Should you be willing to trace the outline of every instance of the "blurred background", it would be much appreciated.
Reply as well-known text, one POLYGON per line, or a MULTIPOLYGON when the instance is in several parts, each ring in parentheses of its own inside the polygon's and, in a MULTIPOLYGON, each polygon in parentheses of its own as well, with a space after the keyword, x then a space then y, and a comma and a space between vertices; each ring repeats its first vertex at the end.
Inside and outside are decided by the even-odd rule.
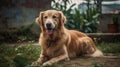
POLYGON ((50 9, 54 9, 62 11, 66 16, 67 18, 67 23, 64 25, 69 29, 73 29, 84 32, 91 36, 92 37, 101 36, 104 40, 106 38, 110 39, 109 36, 112 39, 115 38, 115 40, 120 40, 120 19, 120 0, 82 0, 1 0, 0 3, 0 43, 5 42, 16 42, 30 40, 34 40, 36 41, 39 37, 40 30, 39 25, 38 26, 35 22, 35 18, 39 16, 40 11, 42 11, 50 9), (99 36, 98 34, 99 32, 99 36), (88 34, 89 33, 91 34, 88 34), (92 34, 93 33, 95 34, 92 34))
MULTIPOLYGON (((103 58, 78 58, 70 61, 73 61, 71 62, 57 63, 50 67, 120 67, 120 19, 120 0, 0 0, 0 67, 32 67, 30 66, 33 61, 37 60, 41 51, 41 47, 38 43, 39 36, 41 31, 39 25, 35 23, 36 16, 37 17, 38 17, 40 12, 46 10, 53 9, 62 11, 67 18, 67 22, 65 25, 68 29, 72 29, 80 31, 85 33, 93 39, 97 47, 104 53, 105 57, 103 58)), ((41 65, 40 65, 36 67, 41 67, 41 65)))
MULTIPOLYGON (((110 36, 115 35, 118 37, 120 34, 119 35, 120 29, 120 1, 118 0, 1 0, 0 3, 0 43, 5 42, 13 42, 30 40, 34 40, 36 41, 39 37, 40 30, 39 25, 38 26, 35 22, 35 18, 39 16, 40 11, 42 11, 50 9, 54 9, 62 11, 66 16, 67 18, 67 24, 64 25, 69 29, 73 29, 87 33, 101 33, 102 37, 104 32, 108 34, 104 34, 104 35, 108 35, 110 36)), ((90 35, 94 36, 93 34, 90 35)))

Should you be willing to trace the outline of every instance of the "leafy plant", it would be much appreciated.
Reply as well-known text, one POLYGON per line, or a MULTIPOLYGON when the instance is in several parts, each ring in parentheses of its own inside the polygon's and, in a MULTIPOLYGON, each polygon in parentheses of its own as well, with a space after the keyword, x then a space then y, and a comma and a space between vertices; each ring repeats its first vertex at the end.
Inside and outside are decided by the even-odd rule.
POLYGON ((81 28, 82 31, 85 32, 97 32, 97 26, 99 23, 98 24, 98 19, 97 19, 99 15, 99 14, 94 7, 92 7, 88 9, 87 8, 86 13, 82 13, 83 19, 82 24, 83 24, 81 28))
MULTIPOLYGON (((82 14, 78 8, 72 8, 76 5, 75 4, 69 5, 71 4, 71 0, 64 0, 61 2, 59 2, 54 0, 52 1, 53 3, 52 8, 58 10, 62 11, 66 16, 67 18, 67 22, 69 22, 65 24, 66 27, 70 29, 75 29, 79 31, 85 32, 89 33, 87 32, 97 32, 97 27, 98 21, 97 17, 98 19, 99 14, 95 8, 96 7, 88 5, 86 6, 90 8, 88 9, 83 13, 82 14), (70 5, 69 7, 67 6, 70 5)), ((89 2, 88 3, 89 5, 89 2)))

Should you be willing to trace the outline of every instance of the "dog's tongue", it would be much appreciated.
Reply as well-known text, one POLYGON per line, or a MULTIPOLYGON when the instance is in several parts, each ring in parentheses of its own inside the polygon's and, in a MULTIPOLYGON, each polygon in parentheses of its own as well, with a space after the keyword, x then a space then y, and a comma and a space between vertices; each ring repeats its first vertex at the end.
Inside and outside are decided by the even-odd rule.
POLYGON ((46 31, 48 35, 49 33, 49 35, 53 33, 53 30, 47 30, 48 31, 46 31))

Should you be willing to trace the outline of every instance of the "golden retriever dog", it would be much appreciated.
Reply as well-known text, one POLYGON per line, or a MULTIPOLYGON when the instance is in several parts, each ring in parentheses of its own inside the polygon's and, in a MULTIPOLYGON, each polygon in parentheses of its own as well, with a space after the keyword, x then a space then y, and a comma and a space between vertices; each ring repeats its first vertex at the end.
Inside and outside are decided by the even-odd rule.
POLYGON ((41 29, 41 35, 40 33, 39 43, 42 47, 41 53, 40 56, 37 61, 36 61, 32 64, 42 64, 43 66, 47 66, 52 65, 52 64, 62 60, 66 60, 64 59, 71 60, 69 59, 74 58, 80 55, 92 57, 98 57, 103 56, 103 54, 100 50, 99 51, 96 47, 92 39, 85 34, 81 32, 73 30, 67 30, 69 29, 65 28, 64 24, 66 23, 66 18, 62 12, 61 11, 53 10, 49 10, 41 12, 40 13, 39 17, 36 18, 36 22, 40 25, 41 29))

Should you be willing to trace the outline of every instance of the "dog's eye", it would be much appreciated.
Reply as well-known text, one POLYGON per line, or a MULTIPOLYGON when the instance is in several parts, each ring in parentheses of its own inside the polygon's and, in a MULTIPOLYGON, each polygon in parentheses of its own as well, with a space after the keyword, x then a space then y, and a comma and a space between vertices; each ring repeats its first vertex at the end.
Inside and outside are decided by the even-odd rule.
POLYGON ((44 16, 45 19, 47 19, 47 16, 44 16))
POLYGON ((52 17, 53 18, 57 18, 54 14, 52 17))

